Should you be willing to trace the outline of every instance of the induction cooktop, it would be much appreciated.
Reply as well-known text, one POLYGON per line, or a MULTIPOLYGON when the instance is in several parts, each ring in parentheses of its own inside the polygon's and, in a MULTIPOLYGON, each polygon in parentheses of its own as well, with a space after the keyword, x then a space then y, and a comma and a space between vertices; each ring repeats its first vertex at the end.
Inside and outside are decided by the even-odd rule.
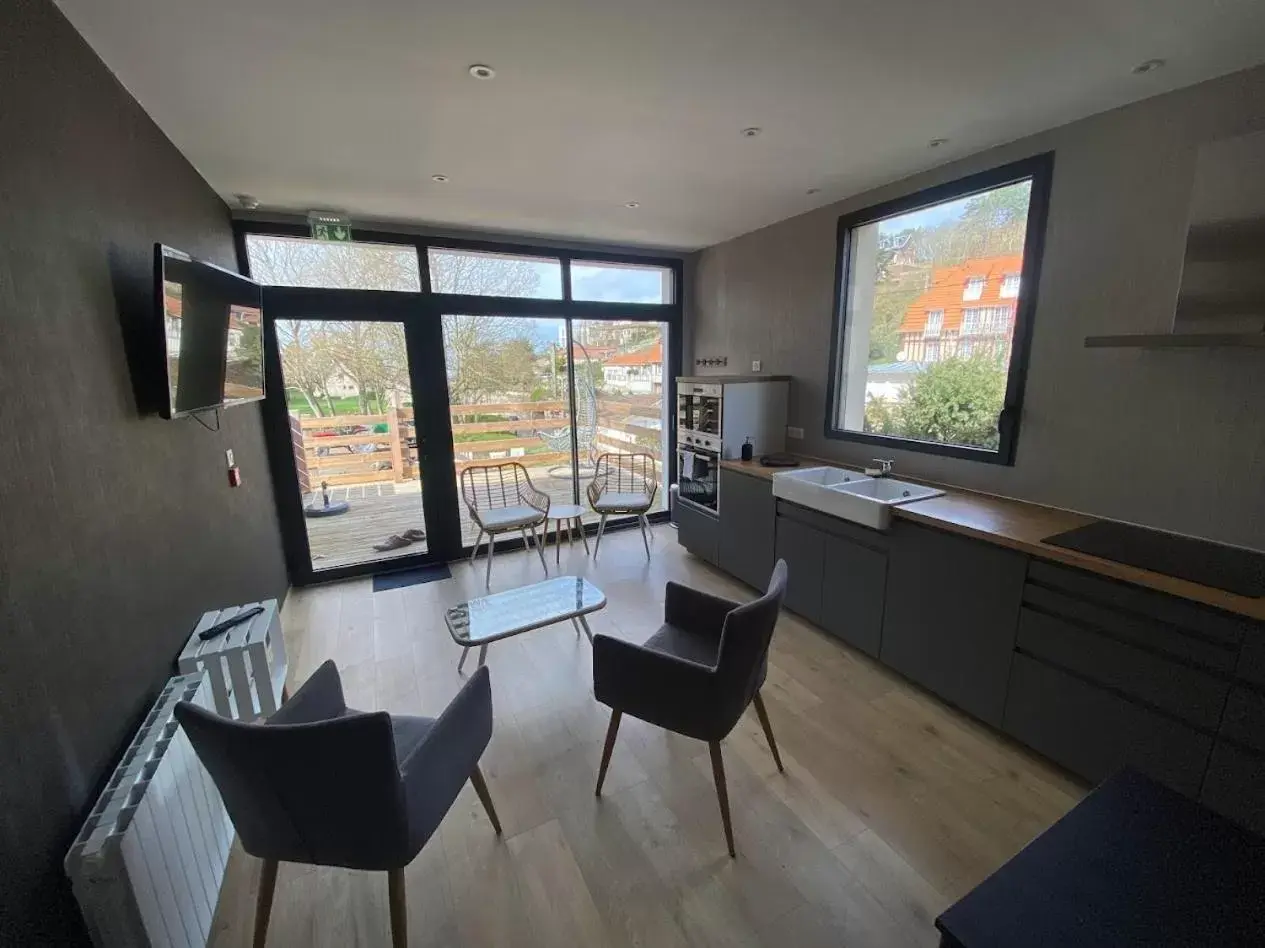
POLYGON ((1265 597, 1265 553, 1112 521, 1100 521, 1044 538, 1045 543, 1249 597, 1265 597))

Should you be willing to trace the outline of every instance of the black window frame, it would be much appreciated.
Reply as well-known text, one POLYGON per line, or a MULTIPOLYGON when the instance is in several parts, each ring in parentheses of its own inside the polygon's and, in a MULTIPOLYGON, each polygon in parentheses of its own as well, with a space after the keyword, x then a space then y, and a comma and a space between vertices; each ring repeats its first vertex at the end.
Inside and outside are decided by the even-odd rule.
POLYGON ((1032 329, 1044 252, 1055 153, 1050 151, 940 184, 842 216, 837 221, 835 286, 824 435, 830 439, 1009 466, 1014 466, 1028 369, 1032 329), (1024 180, 1032 181, 1023 256, 1005 395, 998 422, 999 442, 997 450, 843 429, 839 423, 842 396, 841 365, 847 330, 847 304, 851 275, 852 233, 856 228, 895 216, 1002 187, 1024 180))
MULTIPOLYGON (((665 485, 676 482, 677 443, 675 426, 676 380, 683 372, 684 326, 684 259, 634 251, 624 252, 476 238, 445 237, 414 231, 386 231, 352 226, 352 241, 413 247, 417 255, 420 291, 331 289, 315 287, 284 287, 286 294, 297 301, 308 295, 316 305, 341 297, 354 312, 372 313, 376 307, 385 310, 388 320, 436 326, 444 313, 497 316, 546 316, 564 320, 570 344, 573 320, 666 323, 668 356, 664 369, 664 394, 667 423, 667 456, 663 459, 665 485), (432 291, 428 252, 430 248, 558 258, 562 273, 563 299, 437 293, 432 291), (571 261, 627 263, 664 267, 672 273, 673 300, 665 304, 573 300, 571 292, 571 261), (374 304, 357 310, 356 301, 375 300, 374 304)), ((282 520, 282 533, 291 579, 296 586, 408 568, 413 564, 402 560, 331 568, 315 572, 303 565, 308 562, 308 541, 302 521, 283 400, 265 398, 265 429, 277 508, 290 511, 282 520)), ((255 218, 235 218, 232 223, 239 272, 250 276, 247 235, 312 239, 309 225, 255 218)), ((279 356, 274 355, 267 390, 282 391, 279 356)), ((647 515, 652 523, 666 522, 670 515, 667 509, 647 515)), ((573 404, 575 396, 574 374, 568 359, 568 386, 573 404)), ((521 541, 507 540, 497 550, 519 548, 521 541)), ((435 400, 447 406, 446 380, 443 391, 435 400)), ((572 428, 572 456, 577 456, 576 435, 572 428)), ((268 309, 264 309, 265 327, 271 327, 268 309)), ((584 529, 592 535, 597 526, 589 523, 584 529)), ((459 554, 464 558, 470 547, 462 547, 459 554)))

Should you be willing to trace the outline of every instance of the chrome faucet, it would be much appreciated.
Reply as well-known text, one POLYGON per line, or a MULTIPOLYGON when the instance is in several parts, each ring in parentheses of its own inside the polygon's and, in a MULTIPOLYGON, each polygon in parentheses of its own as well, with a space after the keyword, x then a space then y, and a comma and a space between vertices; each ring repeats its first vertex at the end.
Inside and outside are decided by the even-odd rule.
POLYGON ((871 461, 878 466, 872 468, 868 467, 864 469, 865 475, 872 477, 885 477, 891 473, 894 461, 890 459, 883 459, 875 458, 871 461))

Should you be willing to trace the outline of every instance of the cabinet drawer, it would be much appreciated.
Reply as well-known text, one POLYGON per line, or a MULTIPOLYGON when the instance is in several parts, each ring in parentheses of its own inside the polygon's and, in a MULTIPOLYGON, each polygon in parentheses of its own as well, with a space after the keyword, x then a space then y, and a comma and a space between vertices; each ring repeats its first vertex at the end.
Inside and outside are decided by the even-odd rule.
POLYGON ((1205 805, 1257 833, 1265 835, 1265 758, 1222 741, 1218 741, 1213 750, 1199 799, 1205 805))
POLYGON ((1237 659, 1237 646, 1199 634, 1189 634, 1181 628, 1147 615, 1116 608, 1028 582, 1025 586, 1023 602, 1041 611, 1063 617, 1149 649, 1158 650, 1184 662, 1227 673, 1232 672, 1237 659))
POLYGON ((822 593, 821 624, 824 629, 871 656, 877 658, 880 650, 886 590, 887 554, 836 536, 826 536, 825 541, 825 561, 822 593))
POLYGON ((776 522, 776 557, 786 560, 788 566, 787 589, 784 602, 787 608, 813 623, 820 623, 821 612, 825 535, 811 527, 790 518, 779 516, 776 522))
POLYGON ((1265 755, 1265 695, 1245 687, 1235 686, 1231 691, 1226 705, 1219 736, 1241 743, 1265 755))
POLYGON ((686 503, 678 501, 677 509, 678 527, 678 542, 693 554, 714 565, 718 564, 719 526, 717 519, 694 508, 686 503))
POLYGON ((1196 796, 1212 747, 1212 737, 1023 654, 1016 654, 1012 665, 1003 727, 1003 731, 1090 781, 1097 783, 1127 764, 1188 795, 1196 796))
POLYGON ((1265 624, 1257 624, 1248 630, 1243 643, 1237 670, 1237 676, 1265 688, 1265 624))
POLYGON ((1101 604, 1143 615, 1232 646, 1237 646, 1242 640, 1247 628, 1253 623, 1249 620, 1168 595, 1041 560, 1033 560, 1029 569, 1029 581, 1063 590, 1083 599, 1092 599, 1101 604))
POLYGON ((1017 646, 1030 655, 1073 672, 1096 683, 1116 689, 1131 697, 1156 706, 1196 726, 1215 733, 1229 688, 1228 681, 1102 635, 1078 625, 1025 606, 1021 609, 1017 646))
POLYGON ((777 503, 777 515, 795 520, 830 536, 836 536, 880 550, 886 551, 889 546, 889 534, 853 523, 779 499, 777 503))

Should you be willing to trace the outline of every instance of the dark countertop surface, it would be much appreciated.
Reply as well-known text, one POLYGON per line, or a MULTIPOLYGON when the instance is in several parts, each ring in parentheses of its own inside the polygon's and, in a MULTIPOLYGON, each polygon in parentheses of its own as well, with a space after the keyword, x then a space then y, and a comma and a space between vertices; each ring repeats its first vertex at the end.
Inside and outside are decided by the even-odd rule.
POLYGON ((947 936, 942 944, 967 948, 1103 948, 1121 946, 1226 948, 1265 945, 1265 840, 1141 774, 1127 770, 1110 777, 1054 825, 939 917, 935 925, 947 936))

